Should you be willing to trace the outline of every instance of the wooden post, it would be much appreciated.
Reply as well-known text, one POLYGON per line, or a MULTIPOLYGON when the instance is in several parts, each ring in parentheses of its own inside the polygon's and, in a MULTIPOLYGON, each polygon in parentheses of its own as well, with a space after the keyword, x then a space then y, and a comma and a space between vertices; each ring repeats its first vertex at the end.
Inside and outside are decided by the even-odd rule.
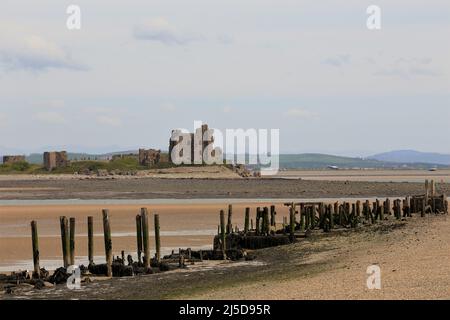
POLYGON ((125 265, 125 251, 123 250, 122 249, 121 254, 122 264, 125 265))
POLYGON ((361 202, 362 201, 358 200, 356 202, 356 213, 357 217, 360 217, 361 215, 361 202))
POLYGON ((260 233, 260 222, 261 214, 260 207, 257 207, 256 212, 256 223, 255 228, 256 226, 256 235, 259 235, 260 233))
POLYGON ((269 209, 268 207, 264 207, 263 212, 263 233, 264 235, 268 235, 270 230, 270 224, 269 213, 269 209))
POLYGON ((290 241, 293 242, 295 241, 295 233, 294 235, 295 229, 295 206, 293 202, 290 207, 290 241))
POLYGON ((141 264, 142 262, 143 243, 142 236, 142 219, 140 214, 139 213, 136 217, 136 225, 137 245, 137 251, 138 263, 141 264))
POLYGON ((38 237, 37 226, 37 222, 32 220, 31 224, 32 240, 33 260, 34 270, 33 274, 33 278, 40 278, 40 269, 39 248, 38 237))
POLYGON ((251 218, 250 222, 251 222, 250 226, 250 230, 254 230, 254 225, 253 218, 251 218))
POLYGON ((329 207, 329 215, 330 229, 333 229, 334 227, 334 206, 330 204, 329 207))
POLYGON ((155 214, 154 217, 155 238, 156 254, 156 259, 159 264, 161 257, 161 250, 160 233, 160 229, 159 214, 155 214))
POLYGON ((228 208, 228 213, 227 230, 226 229, 227 233, 228 234, 232 233, 232 205, 229 205, 228 208))
POLYGON ((94 263, 94 239, 93 222, 93 218, 94 217, 90 216, 88 218, 88 255, 89 265, 93 265, 94 263))
POLYGON ((301 204, 299 209, 300 217, 300 231, 305 231, 305 216, 306 210, 304 204, 301 204))
POLYGON ((62 243, 63 263, 65 269, 69 266, 70 260, 69 256, 70 252, 69 233, 69 228, 67 219, 65 216, 61 216, 60 219, 61 239, 62 243))
POLYGON ((70 265, 75 265, 75 218, 73 217, 72 216, 69 220, 69 224, 71 225, 69 227, 70 231, 70 265))
POLYGON ((221 232, 220 236, 221 242, 221 248, 224 261, 226 258, 226 239, 225 220, 225 214, 223 210, 221 210, 220 213, 220 226, 221 232))
POLYGON ((141 208, 141 220, 142 234, 143 246, 144 258, 143 265, 144 263, 144 268, 149 268, 150 266, 150 257, 149 236, 149 230, 148 213, 147 208, 141 208))
POLYGON ((276 216, 275 205, 271 205, 270 210, 270 226, 272 226, 272 227, 276 225, 276 216))
POLYGON ((431 197, 435 197, 436 193, 436 189, 435 182, 436 181, 432 180, 431 179, 430 190, 431 197))
POLYGON ((112 253, 112 245, 111 230, 109 218, 109 211, 108 209, 104 209, 102 210, 103 220, 104 238, 105 250, 105 255, 107 268, 107 272, 106 276, 108 277, 112 277, 112 262, 113 258, 112 253))
POLYGON ((247 207, 245 210, 245 220, 244 229, 244 233, 247 234, 249 230, 249 226, 250 212, 250 208, 247 207))

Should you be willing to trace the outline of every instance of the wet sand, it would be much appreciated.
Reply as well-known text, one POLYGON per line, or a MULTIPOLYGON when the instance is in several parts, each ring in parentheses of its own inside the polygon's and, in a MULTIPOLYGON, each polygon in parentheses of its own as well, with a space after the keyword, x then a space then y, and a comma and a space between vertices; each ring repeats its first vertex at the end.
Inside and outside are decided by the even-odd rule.
POLYGON ((33 179, 25 177, 18 179, 6 176, 0 177, 0 200, 19 200, 76 199, 218 199, 238 198, 243 199, 272 198, 319 198, 403 196, 423 193, 425 179, 435 179, 438 192, 450 193, 450 184, 445 182, 450 180, 450 172, 446 171, 433 172, 423 171, 418 172, 405 170, 395 171, 391 170, 372 172, 345 170, 347 171, 302 171, 295 175, 295 179, 291 176, 283 178, 243 179, 168 179, 129 177, 121 179, 79 179, 56 177, 52 180, 46 179, 33 179))
MULTIPOLYGON (((59 216, 76 217, 76 249, 77 263, 86 263, 87 249, 87 216, 94 215, 94 226, 95 254, 100 262, 104 261, 104 254, 103 229, 101 215, 102 208, 109 208, 112 233, 114 255, 120 255, 122 249, 135 257, 136 247, 136 233, 135 217, 140 211, 140 207, 147 207, 150 214, 150 246, 154 249, 153 228, 153 214, 157 212, 160 216, 162 251, 169 254, 172 249, 185 248, 212 248, 213 238, 216 233, 219 220, 219 213, 221 209, 227 211, 228 203, 217 203, 213 204, 147 204, 95 205, 38 205, 0 206, 0 271, 12 271, 18 268, 32 269, 31 233, 30 226, 31 220, 36 220, 38 224, 41 266, 51 269, 61 265, 61 250, 59 216)), ((266 206, 273 203, 241 203, 233 205, 233 224, 243 229, 245 207, 251 207, 253 216, 257 206, 266 206)), ((277 207, 277 220, 282 221, 282 216, 287 214, 287 209, 280 203, 277 207)))

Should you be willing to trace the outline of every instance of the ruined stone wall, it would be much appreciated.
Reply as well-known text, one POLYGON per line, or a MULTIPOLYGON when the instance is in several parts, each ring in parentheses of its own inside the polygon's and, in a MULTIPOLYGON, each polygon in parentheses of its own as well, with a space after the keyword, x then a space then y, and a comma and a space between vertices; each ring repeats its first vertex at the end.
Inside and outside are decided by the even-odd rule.
POLYGON ((3 164, 10 164, 22 162, 25 162, 25 156, 21 155, 6 155, 8 156, 3 156, 3 164))
POLYGON ((45 152, 43 158, 44 162, 44 166, 46 170, 51 171, 54 169, 68 166, 69 163, 66 151, 62 151, 60 152, 45 152))
POLYGON ((143 166, 151 166, 155 165, 159 163, 161 159, 161 150, 149 149, 148 150, 144 149, 139 149, 139 164, 143 166))

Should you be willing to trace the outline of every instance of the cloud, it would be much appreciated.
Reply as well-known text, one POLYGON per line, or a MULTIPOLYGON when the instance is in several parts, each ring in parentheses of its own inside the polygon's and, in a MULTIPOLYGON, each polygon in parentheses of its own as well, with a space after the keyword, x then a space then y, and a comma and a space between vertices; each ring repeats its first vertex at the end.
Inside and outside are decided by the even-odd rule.
POLYGON ((96 122, 100 124, 105 125, 116 127, 121 126, 122 124, 122 122, 120 118, 118 117, 107 115, 100 115, 96 117, 96 122))
POLYGON ((328 65, 335 67, 342 67, 342 66, 350 64, 351 56, 348 54, 340 54, 336 56, 328 58, 322 61, 323 64, 328 65))
POLYGON ((383 66, 378 65, 377 62, 373 63, 377 69, 374 73, 374 75, 379 76, 396 77, 405 78, 409 78, 415 76, 426 76, 433 77, 442 75, 442 73, 433 67, 431 58, 426 57, 422 58, 399 58, 383 66))
POLYGON ((62 124, 66 123, 66 120, 64 116, 59 113, 50 111, 48 112, 40 112, 36 114, 35 113, 35 118, 39 121, 50 124, 62 124))
POLYGON ((73 60, 68 52, 59 47, 58 45, 43 38, 38 36, 31 36, 21 40, 6 44, 0 44, 0 66, 7 70, 13 70, 44 71, 51 69, 84 70, 87 70, 87 67, 73 60))
POLYGON ((180 32, 177 28, 169 23, 166 19, 159 17, 160 18, 155 18, 148 21, 139 25, 135 26, 133 33, 135 38, 141 40, 147 40, 151 41, 160 42, 166 45, 180 45, 182 46, 187 45, 193 42, 202 40, 204 38, 198 35, 188 34, 180 32))
POLYGON ((306 119, 311 119, 318 118, 319 116, 319 114, 305 109, 299 108, 291 108, 284 113, 284 115, 288 117, 292 117, 306 119))

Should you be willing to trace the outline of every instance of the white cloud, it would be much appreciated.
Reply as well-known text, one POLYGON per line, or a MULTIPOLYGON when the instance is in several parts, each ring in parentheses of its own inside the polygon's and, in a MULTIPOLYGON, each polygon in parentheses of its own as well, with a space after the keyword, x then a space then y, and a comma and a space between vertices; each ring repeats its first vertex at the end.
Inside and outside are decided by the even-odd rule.
POLYGON ((189 34, 181 32, 174 26, 169 23, 165 18, 158 17, 150 20, 144 23, 135 26, 133 33, 135 38, 142 40, 146 40, 160 42, 166 45, 186 45, 192 42, 201 40, 204 38, 199 35, 189 34))
POLYGON ((122 124, 122 122, 120 118, 118 117, 107 115, 100 115, 96 117, 96 122, 100 124, 105 125, 116 127, 121 126, 122 124))
POLYGON ((319 114, 315 112, 310 111, 305 109, 299 108, 292 108, 290 109, 284 113, 285 116, 290 117, 300 118, 307 119, 318 118, 319 116, 319 114))
POLYGON ((39 121, 50 124, 62 124, 66 122, 66 120, 64 116, 59 113, 50 111, 48 112, 40 112, 35 114, 35 118, 39 121))
POLYGON ((12 41, 0 44, 0 66, 7 70, 16 70, 21 69, 35 71, 43 71, 51 69, 87 70, 87 67, 73 60, 68 52, 60 47, 56 44, 45 39, 39 36, 30 36, 18 41, 15 39, 12 41))

